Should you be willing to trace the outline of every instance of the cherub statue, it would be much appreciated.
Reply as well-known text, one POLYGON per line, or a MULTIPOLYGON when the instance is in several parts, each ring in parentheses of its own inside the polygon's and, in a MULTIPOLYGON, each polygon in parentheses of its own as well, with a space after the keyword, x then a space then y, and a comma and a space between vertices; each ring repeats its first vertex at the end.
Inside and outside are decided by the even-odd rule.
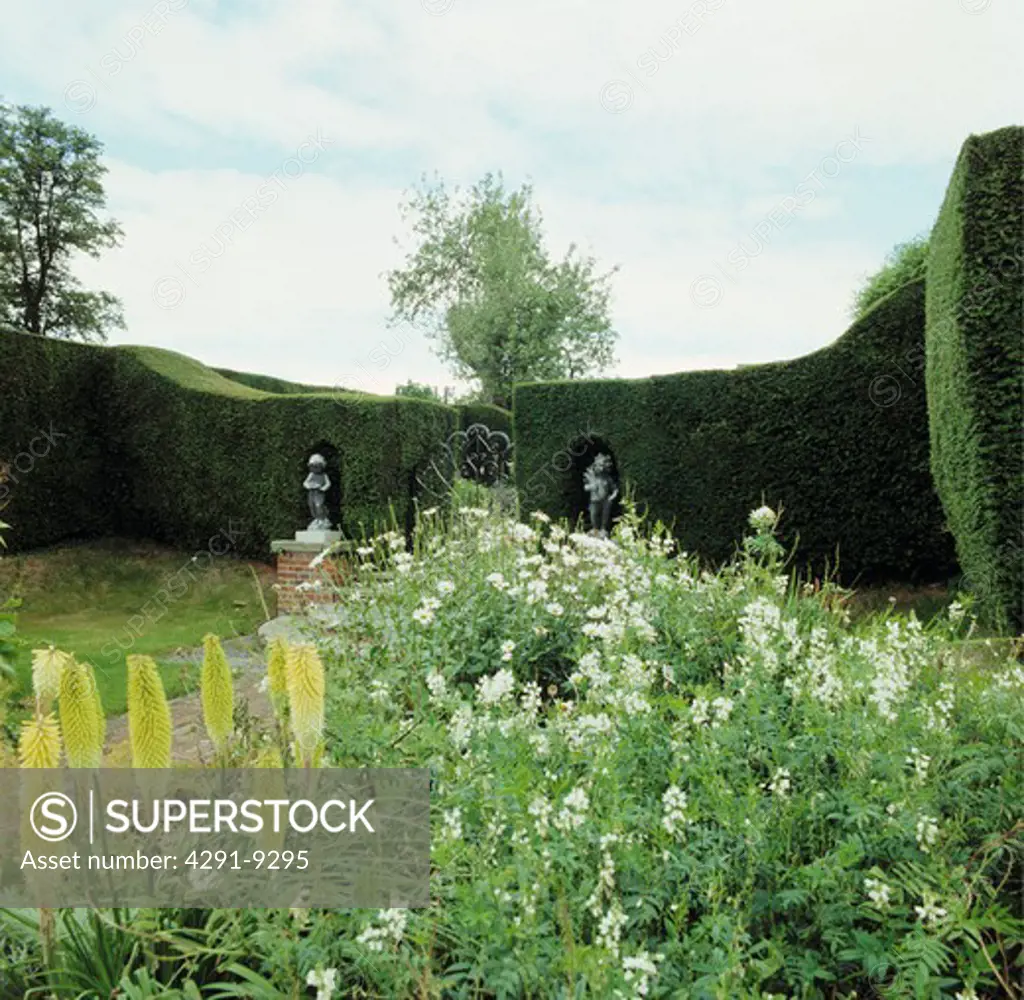
POLYGON ((584 488, 589 496, 589 506, 591 530, 607 538, 611 523, 611 513, 613 501, 620 493, 611 472, 612 461, 609 455, 600 453, 584 473, 584 488))
POLYGON ((325 474, 326 462, 320 454, 315 454, 310 457, 308 464, 309 472, 303 484, 307 492, 307 497, 312 520, 308 526, 307 530, 331 530, 331 525, 326 508, 326 495, 331 485, 330 478, 325 474))

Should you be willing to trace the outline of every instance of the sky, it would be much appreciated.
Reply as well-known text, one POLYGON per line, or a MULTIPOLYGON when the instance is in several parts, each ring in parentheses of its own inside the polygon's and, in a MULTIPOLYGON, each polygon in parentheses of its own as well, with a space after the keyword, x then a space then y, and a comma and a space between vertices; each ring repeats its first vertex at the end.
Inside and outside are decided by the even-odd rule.
POLYGON ((0 99, 43 106, 102 140, 108 208, 126 233, 121 246, 77 267, 83 283, 122 298, 127 326, 108 342, 163 346, 216 366, 386 394, 407 380, 460 387, 419 330, 390 326, 386 274, 414 248, 398 205, 424 175, 467 189, 488 172, 501 172, 508 188, 531 182, 549 250, 559 260, 573 243, 604 271, 613 267, 611 317, 619 338, 611 376, 630 377, 793 358, 825 346, 848 328, 851 296, 895 244, 930 230, 964 138, 1024 120, 1024 5, 1018 0, 631 0, 286 0, 98 0, 94 3, 1 1, 0 99))

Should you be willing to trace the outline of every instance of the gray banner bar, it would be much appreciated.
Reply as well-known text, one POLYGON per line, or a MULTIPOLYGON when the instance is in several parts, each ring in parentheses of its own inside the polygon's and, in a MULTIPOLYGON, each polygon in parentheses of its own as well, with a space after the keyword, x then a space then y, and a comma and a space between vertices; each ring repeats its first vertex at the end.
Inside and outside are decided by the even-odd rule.
POLYGON ((0 907, 116 906, 248 908, 253 907, 424 907, 429 905, 430 822, 427 769, 323 769, 167 769, 0 769, 0 907))

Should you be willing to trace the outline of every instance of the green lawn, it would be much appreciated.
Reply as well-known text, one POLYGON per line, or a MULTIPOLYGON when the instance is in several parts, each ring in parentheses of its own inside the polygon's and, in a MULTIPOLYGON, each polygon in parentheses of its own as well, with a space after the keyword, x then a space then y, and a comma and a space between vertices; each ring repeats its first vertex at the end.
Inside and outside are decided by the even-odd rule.
POLYGON ((104 708, 112 716, 126 711, 126 655, 143 652, 157 659, 169 698, 195 688, 197 665, 168 660, 168 654, 198 646, 207 631, 226 637, 253 633, 265 617, 253 573, 255 569, 268 604, 272 604, 272 569, 224 556, 192 564, 191 554, 147 543, 113 539, 65 545, 22 555, 0 557, 0 599, 11 593, 23 599, 17 620, 18 633, 28 644, 17 655, 16 666, 24 697, 31 694, 31 650, 50 643, 94 664, 104 708))

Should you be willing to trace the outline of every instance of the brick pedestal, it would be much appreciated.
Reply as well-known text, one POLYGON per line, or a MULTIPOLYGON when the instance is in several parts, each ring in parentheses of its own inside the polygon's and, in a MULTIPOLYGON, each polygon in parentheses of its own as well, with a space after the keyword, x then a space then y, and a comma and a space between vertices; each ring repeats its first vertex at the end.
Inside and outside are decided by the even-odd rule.
POLYGON ((314 568, 309 565, 327 546, 323 544, 284 539, 271 541, 271 550, 276 556, 276 569, 277 615, 301 613, 310 603, 326 603, 335 601, 334 585, 343 585, 352 575, 352 554, 356 543, 348 542, 335 543, 335 552, 314 568), (301 583, 308 586, 300 588, 301 583))

